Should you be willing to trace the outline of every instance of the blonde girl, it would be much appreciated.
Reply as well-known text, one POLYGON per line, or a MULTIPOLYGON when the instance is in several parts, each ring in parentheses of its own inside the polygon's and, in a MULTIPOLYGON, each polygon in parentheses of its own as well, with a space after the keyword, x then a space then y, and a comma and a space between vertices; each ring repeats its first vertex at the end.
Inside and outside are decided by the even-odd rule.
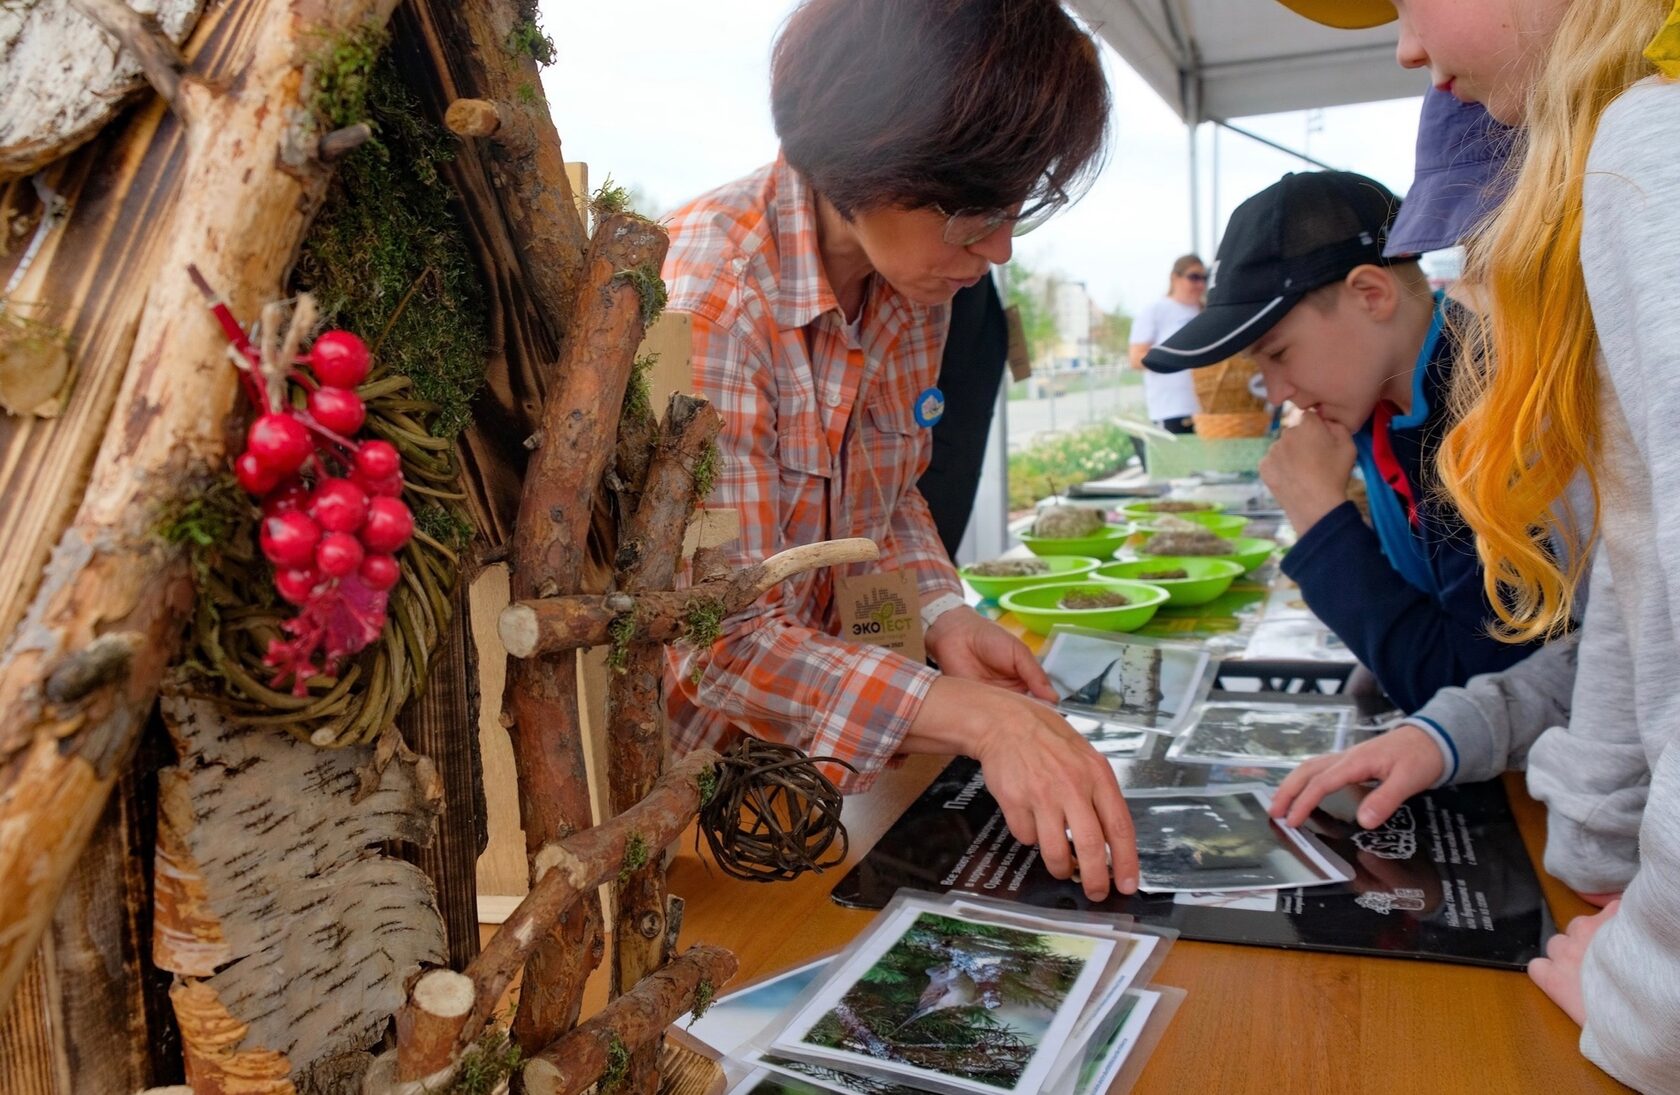
MULTIPOLYGON (((1492 314, 1461 370, 1460 420, 1442 447, 1442 479, 1476 538, 1506 637, 1556 636, 1566 627, 1588 567, 1591 571, 1570 719, 1538 736, 1528 756, 1530 789, 1550 807, 1546 868, 1577 890, 1608 902, 1602 913, 1574 920, 1529 971, 1541 988, 1582 1026, 1581 1051, 1611 1074, 1644 1092, 1680 1092, 1680 443, 1680 53, 1680 4, 1667 0, 1398 0, 1401 64, 1429 68, 1436 86, 1484 104, 1495 118, 1527 127, 1522 165, 1509 200, 1469 247, 1466 273, 1484 293, 1492 314)), ((1298 772, 1280 792, 1280 809, 1294 819, 1335 786, 1373 777, 1384 781, 1381 810, 1438 780, 1448 753, 1417 725, 1298 772)))

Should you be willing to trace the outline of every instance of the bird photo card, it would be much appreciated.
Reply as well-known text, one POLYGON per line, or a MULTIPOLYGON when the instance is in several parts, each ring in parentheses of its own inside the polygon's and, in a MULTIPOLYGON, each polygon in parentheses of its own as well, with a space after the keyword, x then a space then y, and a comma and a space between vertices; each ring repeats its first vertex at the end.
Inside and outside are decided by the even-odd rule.
POLYGON ((1134 823, 1140 866, 1140 889, 1147 892, 1254 890, 1304 887, 1351 881, 1354 871, 1309 833, 1282 825, 1269 816, 1270 790, 1262 785, 1229 785, 1216 787, 1130 790, 1126 799, 1134 823))
POLYGON ((1059 697, 1057 707, 1066 714, 1096 716, 1107 733, 1147 731, 1159 734, 1176 734, 1186 725, 1212 685, 1218 669, 1206 651, 1196 646, 1059 625, 1053 630, 1042 655, 1042 665, 1059 697))
POLYGON ((1173 742, 1166 759, 1186 763, 1293 768, 1306 760, 1345 748, 1353 707, 1273 703, 1205 704, 1193 725, 1173 742))
POLYGON ((824 972, 768 1047, 770 1053, 948 1094, 1041 1091, 1111 959, 1117 943, 1092 935, 1003 924, 965 914, 936 899, 901 894, 854 945, 824 972))

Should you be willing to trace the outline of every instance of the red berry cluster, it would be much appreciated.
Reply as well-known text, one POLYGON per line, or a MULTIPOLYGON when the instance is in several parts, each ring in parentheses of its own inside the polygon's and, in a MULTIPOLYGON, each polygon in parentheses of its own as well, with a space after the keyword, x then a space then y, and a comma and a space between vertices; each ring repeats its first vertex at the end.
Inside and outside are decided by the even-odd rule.
POLYGON ((402 577, 396 555, 413 533, 413 515, 400 497, 403 487, 400 454, 385 440, 354 441, 367 413, 354 389, 367 375, 370 353, 360 338, 348 331, 330 330, 317 337, 307 356, 292 364, 307 365, 312 377, 296 377, 309 391, 306 411, 295 410, 257 386, 255 397, 280 408, 259 415, 248 428, 245 450, 234 461, 235 476, 244 489, 261 500, 260 549, 273 566, 275 588, 282 599, 300 608, 299 615, 285 625, 291 639, 272 642, 266 660, 276 671, 276 687, 290 677, 293 691, 302 695, 311 676, 336 670, 338 662, 374 641, 384 628, 387 594, 402 577))

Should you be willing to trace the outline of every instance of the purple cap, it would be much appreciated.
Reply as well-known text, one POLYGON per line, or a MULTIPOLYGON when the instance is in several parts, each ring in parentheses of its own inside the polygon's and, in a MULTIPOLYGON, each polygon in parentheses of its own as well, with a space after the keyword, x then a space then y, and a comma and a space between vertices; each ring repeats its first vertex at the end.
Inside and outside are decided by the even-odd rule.
POLYGON ((1459 102, 1452 94, 1431 88, 1424 97, 1416 146, 1416 174, 1388 237, 1384 254, 1389 257, 1423 253, 1455 246, 1503 199, 1508 183, 1504 166, 1513 142, 1512 129, 1493 119, 1480 104, 1459 102))

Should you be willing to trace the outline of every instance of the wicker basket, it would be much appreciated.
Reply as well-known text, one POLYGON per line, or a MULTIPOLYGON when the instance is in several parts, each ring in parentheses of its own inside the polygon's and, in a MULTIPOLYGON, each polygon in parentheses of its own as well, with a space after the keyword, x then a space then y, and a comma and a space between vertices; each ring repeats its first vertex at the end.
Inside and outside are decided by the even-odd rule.
MULTIPOLYGON (((1200 419, 1205 416, 1232 416, 1266 412, 1266 403, 1252 394, 1248 384, 1258 370, 1250 357, 1239 354, 1220 363, 1193 371, 1194 386, 1202 414, 1198 416, 1197 429, 1199 434, 1203 431, 1200 419)), ((1260 433, 1216 434, 1210 436, 1258 436, 1264 432, 1263 427, 1260 433)))
POLYGON ((1269 430, 1272 416, 1265 411, 1233 413, 1203 413, 1193 416, 1194 429, 1198 436, 1212 440, 1248 438, 1258 438, 1266 436, 1269 430))

